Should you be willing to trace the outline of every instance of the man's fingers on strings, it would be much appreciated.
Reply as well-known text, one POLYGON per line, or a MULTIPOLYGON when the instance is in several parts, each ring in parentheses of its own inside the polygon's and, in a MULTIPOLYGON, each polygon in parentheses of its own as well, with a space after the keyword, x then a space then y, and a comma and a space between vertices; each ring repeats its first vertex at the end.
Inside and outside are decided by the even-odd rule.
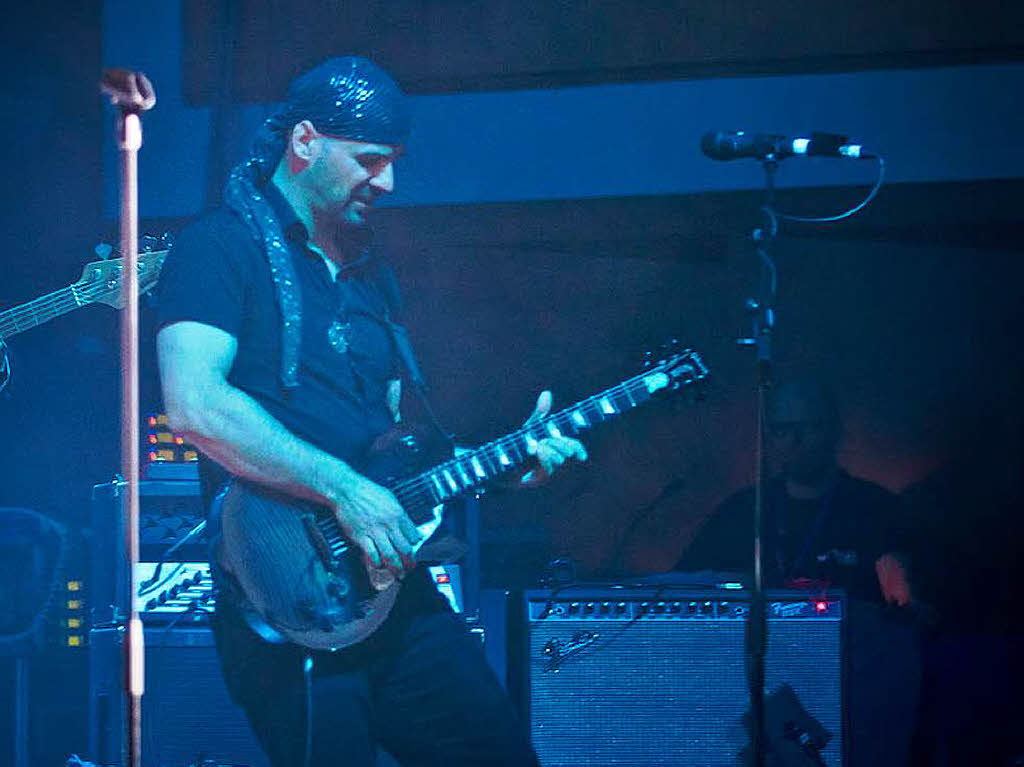
POLYGON ((564 463, 566 457, 558 450, 549 443, 539 443, 536 449, 536 457, 543 470, 549 474, 564 463))
POLYGON ((587 460, 587 454, 582 444, 574 439, 562 437, 563 438, 552 438, 541 441, 536 448, 536 456, 538 460, 545 469, 561 466, 567 459, 572 458, 582 461, 587 460))
POLYGON ((417 528, 407 516, 400 521, 400 532, 411 548, 416 546, 421 540, 422 536, 417 528))
POLYGON ((399 574, 404 571, 403 558, 392 542, 389 532, 381 528, 374 537, 374 542, 376 549, 379 553, 383 566, 397 574, 399 574))
POLYGON ((574 438, 564 437, 551 438, 549 441, 551 446, 567 458, 575 458, 581 461, 587 460, 588 455, 582 443, 574 438))
POLYGON ((356 538, 356 542, 362 550, 366 559, 371 566, 377 568, 382 567, 382 561, 376 545, 372 539, 368 537, 356 538))
POLYGON ((539 394, 534 411, 527 420, 525 424, 530 424, 540 420, 546 416, 550 411, 552 404, 552 393, 548 390, 544 390, 539 394))
POLYGON ((391 537, 390 541, 400 558, 401 565, 403 570, 411 570, 415 565, 415 560, 412 546, 408 541, 404 540, 402 535, 396 534, 391 537))

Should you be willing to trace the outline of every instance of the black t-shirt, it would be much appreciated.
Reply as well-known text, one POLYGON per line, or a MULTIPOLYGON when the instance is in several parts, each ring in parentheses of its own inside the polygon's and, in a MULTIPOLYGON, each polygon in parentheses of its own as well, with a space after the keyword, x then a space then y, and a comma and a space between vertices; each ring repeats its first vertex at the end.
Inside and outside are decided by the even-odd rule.
POLYGON ((307 231, 276 188, 269 184, 265 193, 282 223, 300 286, 302 305, 302 327, 298 387, 285 388, 281 378, 282 320, 268 259, 241 218, 228 209, 215 210, 184 230, 169 253, 162 270, 157 297, 160 328, 179 321, 194 321, 220 328, 238 339, 238 348, 228 381, 248 394, 295 435, 342 459, 355 462, 393 421, 386 403, 387 382, 398 376, 398 365, 385 318, 395 311, 379 287, 383 266, 372 259, 345 269, 333 281, 322 257, 307 247, 307 231), (331 327, 338 322, 349 349, 339 352, 336 331, 332 346, 331 327))
MULTIPOLYGON (((821 581, 845 590, 851 598, 877 601, 882 599, 873 563, 884 553, 902 550, 904 544, 902 531, 903 517, 898 497, 879 486, 841 471, 834 486, 825 497, 815 500, 794 499, 786 493, 784 481, 777 477, 768 482, 765 495, 763 571, 767 588, 782 588, 799 579, 821 581)), ((727 499, 699 531, 676 566, 678 570, 712 570, 740 573, 752 572, 754 488, 745 488, 727 499)))

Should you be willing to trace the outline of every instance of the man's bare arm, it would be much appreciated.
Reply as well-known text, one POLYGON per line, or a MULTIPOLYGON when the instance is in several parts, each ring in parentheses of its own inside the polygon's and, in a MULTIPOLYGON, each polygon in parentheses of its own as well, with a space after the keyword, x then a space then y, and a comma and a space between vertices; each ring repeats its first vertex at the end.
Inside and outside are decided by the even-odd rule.
POLYGON ((156 338, 164 399, 170 426, 231 472, 295 496, 324 503, 334 509, 341 526, 352 541, 361 547, 374 567, 383 564, 395 570, 412 566, 411 549, 420 536, 391 492, 364 477, 339 458, 330 455, 292 434, 252 398, 226 381, 237 350, 237 340, 226 331, 196 322, 177 322, 162 329, 156 338))

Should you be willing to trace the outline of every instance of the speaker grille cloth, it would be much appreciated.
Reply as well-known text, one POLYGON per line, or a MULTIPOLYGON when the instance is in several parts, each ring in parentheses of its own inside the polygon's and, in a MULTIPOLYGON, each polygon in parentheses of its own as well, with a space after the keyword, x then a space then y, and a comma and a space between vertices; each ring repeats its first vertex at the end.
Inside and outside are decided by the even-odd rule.
MULTIPOLYGON (((567 765, 665 765, 710 767, 736 764, 736 754, 748 741, 740 719, 749 706, 743 659, 743 620, 690 620, 623 623, 558 619, 531 623, 530 645, 530 731, 543 766, 567 765), (557 671, 548 670, 544 647, 552 640, 566 644, 582 632, 601 634, 591 645, 560 662, 557 671)), ((841 702, 840 625, 838 621, 771 620, 766 667, 766 684, 769 691, 784 681, 793 688, 806 710, 834 735, 823 755, 827 765, 841 765, 841 702)))

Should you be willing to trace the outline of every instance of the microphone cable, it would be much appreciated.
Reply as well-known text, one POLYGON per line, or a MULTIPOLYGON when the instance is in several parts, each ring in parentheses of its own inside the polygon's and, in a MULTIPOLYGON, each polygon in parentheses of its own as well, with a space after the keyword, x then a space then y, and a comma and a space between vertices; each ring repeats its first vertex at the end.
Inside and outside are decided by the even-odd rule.
POLYGON ((785 221, 805 223, 829 223, 851 217, 866 207, 877 195, 884 181, 885 175, 885 159, 876 155, 872 157, 878 162, 878 175, 873 187, 865 198, 857 205, 837 215, 818 217, 806 217, 774 211, 774 216, 785 221))

